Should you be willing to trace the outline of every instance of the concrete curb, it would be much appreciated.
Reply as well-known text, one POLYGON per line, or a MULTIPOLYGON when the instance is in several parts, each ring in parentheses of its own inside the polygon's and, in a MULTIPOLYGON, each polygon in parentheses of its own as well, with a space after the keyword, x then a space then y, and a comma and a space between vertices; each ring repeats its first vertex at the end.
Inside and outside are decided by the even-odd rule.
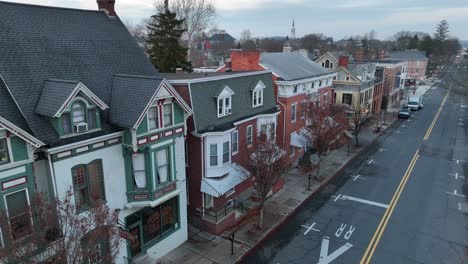
POLYGON ((273 227, 265 232, 261 237, 255 244, 255 245, 248 250, 243 254, 236 259, 235 263, 242 263, 246 257, 252 253, 256 249, 269 237, 276 231, 280 228, 308 201, 313 197, 317 195, 320 191, 328 185, 328 183, 338 177, 349 164, 352 160, 353 162, 357 156, 364 152, 367 148, 375 143, 382 136, 384 131, 393 126, 397 119, 394 119, 380 134, 363 147, 357 152, 347 161, 343 164, 340 167, 333 175, 325 180, 319 184, 318 188, 311 192, 308 197, 301 201, 296 208, 293 209, 288 215, 283 218, 273 227))

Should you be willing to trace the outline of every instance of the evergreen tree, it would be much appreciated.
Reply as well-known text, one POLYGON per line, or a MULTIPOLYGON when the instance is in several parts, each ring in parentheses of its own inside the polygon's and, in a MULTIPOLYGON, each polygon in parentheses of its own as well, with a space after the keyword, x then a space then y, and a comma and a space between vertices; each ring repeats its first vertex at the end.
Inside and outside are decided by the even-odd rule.
POLYGON ((427 57, 430 57, 433 52, 434 45, 433 40, 431 37, 432 36, 427 35, 429 36, 425 36, 420 43, 419 48, 419 50, 424 51, 427 57))
POLYGON ((417 35, 414 35, 412 39, 411 39, 409 43, 408 48, 410 50, 418 49, 419 43, 419 39, 417 35))
POLYGON ((181 28, 185 20, 180 20, 176 18, 176 13, 170 11, 168 5, 168 0, 165 0, 164 5, 164 10, 155 15, 153 15, 151 21, 148 25, 148 40, 147 38, 148 53, 151 61, 160 72, 175 72, 177 68, 182 68, 189 71, 191 67, 190 62, 187 62, 187 49, 180 44, 180 39, 185 30, 181 28))
POLYGON ((446 20, 442 20, 437 26, 436 30, 434 34, 434 39, 439 42, 441 43, 442 42, 448 38, 449 29, 449 25, 447 21, 446 20))

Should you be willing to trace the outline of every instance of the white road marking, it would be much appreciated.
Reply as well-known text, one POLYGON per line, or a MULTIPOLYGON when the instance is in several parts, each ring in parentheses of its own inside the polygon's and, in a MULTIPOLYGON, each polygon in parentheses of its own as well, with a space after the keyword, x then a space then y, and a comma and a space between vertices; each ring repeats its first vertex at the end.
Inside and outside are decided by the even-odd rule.
POLYGON ((362 177, 358 174, 354 176, 351 176, 352 179, 353 177, 353 181, 356 181, 358 179, 364 179, 364 180, 367 178, 362 177))
POLYGON ((341 199, 341 194, 337 195, 339 196, 330 196, 334 198, 335 198, 334 201, 335 202, 340 199, 341 199))
POLYGON ((404 128, 407 126, 404 124, 401 126, 404 128))
POLYGON ((331 262, 351 248, 353 245, 349 243, 347 243, 339 248, 329 255, 328 254, 329 242, 329 238, 325 236, 325 237, 322 238, 322 241, 320 253, 320 258, 318 264, 327 264, 331 262))
POLYGON ((455 191, 453 193, 447 192, 445 193, 450 194, 456 196, 465 198, 465 195, 459 194, 458 195, 457 190, 453 190, 455 191))
POLYGON ((397 134, 401 134, 400 133, 399 129, 398 131, 396 131, 397 134))
MULTIPOLYGON (((340 229, 339 227, 335 233, 335 236, 338 238, 340 238, 341 235, 346 228, 347 224, 342 223, 340 227, 340 229)), ((351 225, 350 224, 349 230, 345 233, 344 238, 347 240, 349 240, 353 233, 355 229, 356 228, 351 225)))
POLYGON ((368 200, 357 198, 345 195, 342 195, 341 198, 343 200, 348 200, 362 203, 375 206, 384 208, 388 208, 388 204, 385 204, 368 200))
POLYGON ((368 163, 369 165, 373 163, 372 162, 375 160, 371 159, 368 163))
POLYGON ((320 232, 320 230, 314 228, 314 227, 316 223, 314 222, 313 224, 309 226, 304 225, 300 225, 303 227, 308 229, 304 232, 304 235, 308 235, 306 234, 312 230, 313 231, 320 232))
POLYGON ((457 173, 453 174, 449 174, 453 176, 454 176, 457 181, 459 178, 461 179, 464 179, 465 177, 461 175, 460 175, 457 173))

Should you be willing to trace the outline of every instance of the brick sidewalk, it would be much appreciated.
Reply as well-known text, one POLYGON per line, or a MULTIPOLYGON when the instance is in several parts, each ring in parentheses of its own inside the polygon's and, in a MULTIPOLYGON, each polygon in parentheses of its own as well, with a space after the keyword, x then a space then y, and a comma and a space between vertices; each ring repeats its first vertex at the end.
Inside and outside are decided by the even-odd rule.
MULTIPOLYGON (((307 191, 308 177, 297 168, 292 170, 286 174, 284 187, 278 192, 271 196, 265 205, 263 231, 257 230, 257 217, 248 217, 235 232, 234 254, 231 256, 231 243, 228 237, 233 230, 228 230, 220 236, 214 236, 193 227, 189 227, 189 240, 160 259, 155 263, 168 264, 182 263, 195 264, 234 263, 283 222, 287 220, 289 215, 310 196, 328 182, 334 175, 366 146, 380 135, 375 133, 376 126, 375 121, 372 121, 364 127, 359 136, 360 147, 354 147, 354 138, 351 142, 351 154, 348 156, 347 144, 338 149, 331 151, 328 155, 324 157, 321 163, 320 175, 323 181, 319 182, 312 180, 311 191, 307 191)), ((393 122, 392 114, 388 112, 387 123, 393 122)), ((389 126, 382 126, 383 130, 389 126)))

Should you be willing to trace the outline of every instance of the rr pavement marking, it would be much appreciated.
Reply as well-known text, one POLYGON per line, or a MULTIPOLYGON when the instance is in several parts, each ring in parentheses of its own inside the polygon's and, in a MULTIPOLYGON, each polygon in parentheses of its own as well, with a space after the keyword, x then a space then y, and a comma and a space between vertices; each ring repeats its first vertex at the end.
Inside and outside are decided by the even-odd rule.
POLYGON ((341 198, 341 194, 337 195, 339 196, 330 196, 334 198, 335 198, 334 201, 335 202, 341 198))
POLYGON ((373 163, 372 162, 375 160, 371 159, 368 163, 369 165, 373 163))
POLYGON ((458 195, 457 190, 453 190, 455 191, 453 193, 449 192, 445 192, 448 194, 460 197, 465 198, 465 195, 459 194, 458 195))
POLYGON ((304 235, 308 235, 306 234, 312 230, 313 231, 320 232, 320 230, 314 228, 314 227, 316 223, 314 222, 313 224, 309 226, 304 225, 300 225, 303 227, 307 229, 304 233, 304 235))

